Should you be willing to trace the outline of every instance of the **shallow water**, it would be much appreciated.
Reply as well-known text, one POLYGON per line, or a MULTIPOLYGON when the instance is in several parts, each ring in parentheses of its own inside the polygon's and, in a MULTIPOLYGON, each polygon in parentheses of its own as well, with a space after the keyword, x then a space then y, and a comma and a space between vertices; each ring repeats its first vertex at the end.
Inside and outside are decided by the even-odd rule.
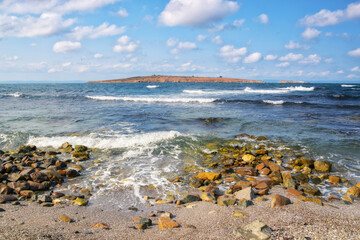
POLYGON ((175 191, 174 187, 165 178, 182 172, 186 164, 198 164, 198 150, 203 149, 206 144, 217 139, 231 139, 239 133, 267 136, 274 140, 282 139, 284 143, 279 143, 277 147, 289 147, 316 160, 320 159, 334 162, 336 171, 342 176, 354 180, 360 180, 360 85, 320 84, 282 84, 194 83, 167 83, 147 84, 136 83, 126 84, 0 84, 0 149, 8 150, 26 144, 33 144, 39 147, 59 147, 62 143, 83 144, 100 150, 93 155, 101 162, 88 165, 82 184, 99 188, 99 192, 114 191, 124 188, 129 188, 137 195, 151 185, 160 191, 175 191))

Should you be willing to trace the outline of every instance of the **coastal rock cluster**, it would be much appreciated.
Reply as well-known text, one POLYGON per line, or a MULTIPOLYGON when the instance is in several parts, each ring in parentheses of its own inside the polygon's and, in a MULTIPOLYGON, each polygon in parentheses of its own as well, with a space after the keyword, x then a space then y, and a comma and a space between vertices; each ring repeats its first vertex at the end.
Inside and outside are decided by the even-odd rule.
POLYGON ((80 176, 83 167, 77 163, 89 159, 89 149, 81 144, 74 147, 68 143, 64 143, 57 151, 46 151, 40 150, 35 146, 24 146, 20 147, 14 151, 0 151, 0 203, 12 202, 14 204, 19 204, 19 201, 26 200, 36 201, 46 208, 58 203, 72 202, 74 204, 82 206, 87 205, 88 201, 84 196, 89 196, 90 192, 87 188, 79 191, 80 194, 74 195, 67 195, 63 193, 54 191, 55 187, 60 187, 68 179, 80 176))

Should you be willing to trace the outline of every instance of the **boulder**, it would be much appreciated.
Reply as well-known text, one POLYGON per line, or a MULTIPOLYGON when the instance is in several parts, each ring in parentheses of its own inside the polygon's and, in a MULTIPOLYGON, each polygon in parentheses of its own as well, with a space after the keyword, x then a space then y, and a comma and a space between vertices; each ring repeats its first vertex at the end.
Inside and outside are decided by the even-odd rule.
POLYGON ((17 193, 18 193, 23 190, 29 190, 30 187, 28 183, 26 182, 10 182, 6 185, 9 187, 14 191, 17 193))
POLYGON ((160 217, 159 220, 158 224, 159 228, 163 229, 166 228, 177 228, 181 225, 180 224, 172 220, 168 217, 160 217))
POLYGON ((315 160, 314 165, 315 170, 322 172, 330 172, 331 170, 332 164, 330 162, 322 161, 316 161, 315 160))
POLYGON ((226 206, 235 205, 236 201, 237 200, 233 198, 226 195, 224 195, 219 197, 218 196, 217 203, 218 205, 222 206, 226 206))
POLYGON ((67 169, 66 172, 66 177, 69 178, 73 178, 79 176, 80 176, 80 174, 77 170, 71 169, 67 169))
POLYGON ((247 188, 246 188, 242 190, 238 191, 234 193, 235 198, 240 200, 241 199, 252 200, 255 196, 255 194, 252 188, 253 187, 249 187, 247 188))
POLYGON ((199 196, 193 195, 186 195, 185 197, 180 200, 182 204, 186 204, 188 203, 197 201, 201 201, 201 198, 199 196))
POLYGON ((42 170, 41 173, 43 173, 47 175, 50 181, 61 182, 59 183, 63 182, 63 178, 62 177, 57 171, 51 170, 45 169, 47 170, 42 170))
POLYGON ((288 204, 290 204, 290 199, 287 198, 278 194, 274 194, 271 198, 271 208, 284 206, 288 204))
POLYGON ((283 187, 287 188, 291 188, 295 189, 296 186, 294 181, 293 179, 290 171, 284 171, 280 174, 282 174, 283 186, 283 187))
POLYGON ((257 174, 256 175, 256 170, 254 168, 248 167, 237 167, 233 168, 234 172, 238 173, 236 174, 251 176, 256 176, 257 174))
POLYGON ((272 172, 280 171, 284 171, 285 169, 279 165, 271 161, 267 160, 265 160, 264 158, 263 163, 269 167, 272 172))
POLYGON ((0 183, 0 194, 6 194, 4 195, 12 193, 12 189, 5 184, 0 183))
POLYGON ((360 188, 359 188, 355 186, 354 186, 350 188, 349 188, 346 193, 347 196, 352 195, 357 198, 360 196, 360 188))
POLYGON ((247 163, 251 163, 256 159, 255 156, 254 156, 250 154, 245 154, 242 158, 243 161, 247 163))
POLYGON ((31 179, 35 182, 41 183, 41 182, 45 181, 49 181, 49 177, 44 173, 40 172, 34 172, 30 174, 31 179))
POLYGON ((233 230, 234 235, 241 238, 251 240, 266 240, 270 238, 271 236, 272 231, 270 227, 263 223, 258 220, 257 220, 242 228, 238 228, 233 230))
POLYGON ((209 180, 213 181, 218 179, 222 176, 221 175, 220 173, 208 172, 202 172, 200 173, 196 176, 196 177, 203 180, 209 180))
POLYGON ((87 151, 88 148, 86 146, 82 145, 75 145, 74 151, 75 150, 77 152, 83 152, 87 151))

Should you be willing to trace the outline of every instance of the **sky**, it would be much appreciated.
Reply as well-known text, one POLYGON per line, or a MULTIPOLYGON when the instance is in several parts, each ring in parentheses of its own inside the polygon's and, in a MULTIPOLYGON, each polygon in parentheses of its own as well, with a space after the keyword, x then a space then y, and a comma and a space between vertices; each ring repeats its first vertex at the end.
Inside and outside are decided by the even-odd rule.
POLYGON ((273 81, 282 80, 299 80, 313 82, 347 82, 360 83, 360 1, 318 0, 287 1, 283 0, 126 0, 0 0, 0 82, 72 82, 94 80, 108 80, 135 76, 160 75, 228 77, 273 81))

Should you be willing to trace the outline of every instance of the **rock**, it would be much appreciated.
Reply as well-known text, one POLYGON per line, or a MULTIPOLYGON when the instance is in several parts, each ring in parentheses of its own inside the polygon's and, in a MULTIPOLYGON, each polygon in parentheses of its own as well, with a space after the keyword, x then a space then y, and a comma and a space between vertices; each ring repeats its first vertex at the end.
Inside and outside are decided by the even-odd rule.
POLYGON ((360 182, 356 184, 356 187, 360 188, 360 182))
POLYGON ((217 204, 221 206, 226 206, 235 205, 236 201, 237 200, 226 195, 222 195, 224 196, 220 196, 217 200, 217 204))
POLYGON ((17 199, 15 196, 11 195, 0 195, 0 204, 6 203, 7 202, 16 201, 17 199))
POLYGON ((67 169, 66 172, 66 177, 70 178, 74 178, 75 177, 80 176, 80 173, 77 171, 73 169, 67 169))
POLYGON ((216 202, 216 199, 214 195, 208 192, 206 192, 202 194, 200 198, 201 198, 202 201, 212 202, 216 202))
POLYGON ((1 184, 0 182, 0 194, 6 194, 4 195, 12 193, 12 189, 6 185, 5 184, 1 184))
POLYGON ((254 205, 254 204, 251 200, 241 199, 242 200, 238 200, 237 205, 242 207, 247 208, 249 206, 254 205))
POLYGON ((304 194, 302 193, 304 192, 300 191, 294 189, 288 188, 290 189, 286 189, 287 195, 288 196, 300 196, 304 194))
POLYGON ((208 172, 202 172, 200 173, 196 176, 196 177, 203 180, 209 180, 213 181, 218 179, 222 176, 221 175, 220 173, 208 172))
MULTIPOLYGON (((171 218, 174 216, 169 212, 164 212, 160 214, 160 217, 167 217, 171 218)), ((196 206, 195 204, 194 206, 196 206)))
POLYGON ((45 202, 40 205, 43 207, 52 207, 55 205, 53 203, 45 202))
POLYGON ((2 208, 0 208, 0 212, 4 212, 6 211, 2 208))
POLYGON ((83 152, 87 151, 88 148, 86 146, 82 145, 75 145, 74 151, 75 150, 77 152, 83 152))
POLYGON ((145 224, 147 226, 151 226, 152 224, 152 220, 148 218, 141 218, 139 222, 141 224, 145 224))
POLYGON ((287 188, 291 188, 295 189, 296 186, 294 181, 293 179, 290 171, 284 171, 280 174, 282 174, 283 186, 283 187, 287 188))
POLYGON ((102 228, 108 230, 110 229, 110 225, 105 224, 101 223, 93 223, 92 226, 94 228, 102 228))
POLYGON ((71 144, 67 142, 66 142, 64 143, 63 143, 59 149, 60 151, 65 152, 71 152, 73 149, 71 144))
POLYGON ((136 226, 136 229, 141 230, 146 229, 148 226, 145 224, 140 224, 136 226))
POLYGON ((314 186, 312 186, 309 184, 301 184, 298 188, 298 190, 302 191, 309 195, 314 196, 321 196, 322 194, 318 188, 314 186))
POLYGON ((319 198, 314 198, 302 196, 297 196, 298 199, 302 201, 308 202, 312 202, 320 205, 323 206, 322 200, 319 198))
POLYGON ((63 182, 63 178, 62 177, 57 171, 49 170, 42 170, 41 173, 43 173, 47 175, 50 181, 52 181, 59 182, 59 183, 63 182))
POLYGON ((32 169, 25 169, 20 172, 20 175, 23 176, 24 179, 28 180, 30 178, 30 174, 35 172, 35 170, 31 168, 32 169))
POLYGON ((236 212, 232 215, 235 217, 247 217, 249 216, 241 212, 236 212))
POLYGON ((256 159, 255 156, 254 156, 250 154, 245 154, 242 158, 242 160, 246 162, 247 163, 251 163, 256 159))
POLYGON ((187 195, 182 199, 180 200, 182 204, 186 204, 191 202, 200 201, 201 201, 201 198, 199 196, 193 195, 187 195))
POLYGON ((233 192, 236 192, 246 188, 251 187, 252 183, 251 185, 251 182, 245 181, 237 181, 235 185, 231 185, 230 188, 233 192))
POLYGON ((235 198, 240 200, 241 199, 252 200, 255 196, 255 194, 252 188, 253 187, 249 187, 247 188, 246 188, 242 190, 238 191, 234 193, 235 198))
POLYGON ((31 179, 35 182, 36 182, 40 183, 44 181, 49 181, 49 176, 48 178, 47 174, 40 172, 34 172, 30 174, 31 179))
POLYGON ((50 195, 54 198, 59 198, 65 196, 65 194, 60 192, 54 192, 50 195))
POLYGON ((300 182, 300 184, 308 183, 309 182, 309 178, 308 175, 307 175, 303 173, 296 173, 292 175, 293 179, 298 180, 296 181, 300 182))
POLYGON ((332 166, 330 162, 322 161, 316 161, 315 160, 314 165, 315 170, 322 172, 330 172, 332 166))
POLYGON ((355 198, 354 195, 344 195, 346 196, 342 196, 342 199, 351 203, 354 203, 355 198))
POLYGON ((248 167, 237 167, 233 168, 234 172, 238 173, 236 174, 251 176, 256 176, 256 170, 254 168, 248 167))
POLYGON ((73 222, 74 220, 69 217, 68 216, 63 214, 59 219, 59 221, 63 221, 69 223, 73 222))
POLYGON ((340 177, 336 176, 329 176, 328 180, 330 184, 331 183, 336 184, 340 183, 340 177))
POLYGON ((166 228, 176 228, 180 226, 180 224, 172 220, 168 217, 160 217, 159 220, 158 224, 159 228, 163 229, 166 228))
POLYGON ((266 175, 270 174, 270 169, 268 168, 264 168, 259 171, 260 175, 266 175))
POLYGON ((76 198, 76 199, 72 201, 72 205, 75 205, 73 204, 81 206, 86 206, 88 204, 88 200, 81 198, 77 197, 79 198, 76 198))
POLYGON ((189 185, 194 188, 198 188, 202 186, 203 184, 203 180, 201 179, 193 178, 192 180, 191 178, 189 185))
POLYGON ((273 162, 265 159, 262 160, 264 164, 268 166, 272 172, 281 171, 279 172, 284 171, 284 168, 273 162))
POLYGON ((29 186, 30 190, 37 191, 45 190, 45 188, 44 184, 32 181, 28 181, 29 186))
POLYGON ((6 185, 9 187, 14 191, 17 193, 18 193, 23 190, 29 190, 30 187, 28 183, 26 182, 10 182, 6 185))
POLYGON ((270 238, 271 236, 272 231, 270 227, 263 223, 258 220, 255 221, 247 225, 243 228, 239 228, 235 229, 234 230, 233 232, 236 237, 241 237, 248 240, 266 240, 270 238))
POLYGON ((290 204, 290 199, 287 198, 278 194, 274 194, 273 196, 272 194, 271 201, 271 208, 284 206, 288 204, 290 204))
POLYGON ((44 195, 38 195, 38 196, 37 200, 43 202, 52 202, 52 198, 48 195, 42 194, 44 195))
POLYGON ((30 190, 22 190, 21 192, 20 190, 20 195, 27 198, 31 198, 34 194, 34 192, 30 190))
POLYGON ((61 170, 66 168, 67 166, 67 164, 65 162, 58 160, 55 162, 55 165, 56 169, 61 170))
POLYGON ((349 188, 346 193, 347 196, 352 195, 356 198, 358 198, 360 194, 360 188, 359 188, 355 186, 354 186, 350 188, 349 188))
POLYGON ((7 178, 9 180, 7 181, 16 182, 20 180, 21 180, 25 178, 19 173, 10 173, 7 178))
POLYGON ((283 182, 281 173, 280 171, 277 171, 273 172, 269 175, 268 176, 276 183, 274 184, 279 184, 283 182))
POLYGON ((78 161, 82 161, 90 159, 89 158, 89 154, 85 152, 72 152, 72 157, 76 158, 78 161))

